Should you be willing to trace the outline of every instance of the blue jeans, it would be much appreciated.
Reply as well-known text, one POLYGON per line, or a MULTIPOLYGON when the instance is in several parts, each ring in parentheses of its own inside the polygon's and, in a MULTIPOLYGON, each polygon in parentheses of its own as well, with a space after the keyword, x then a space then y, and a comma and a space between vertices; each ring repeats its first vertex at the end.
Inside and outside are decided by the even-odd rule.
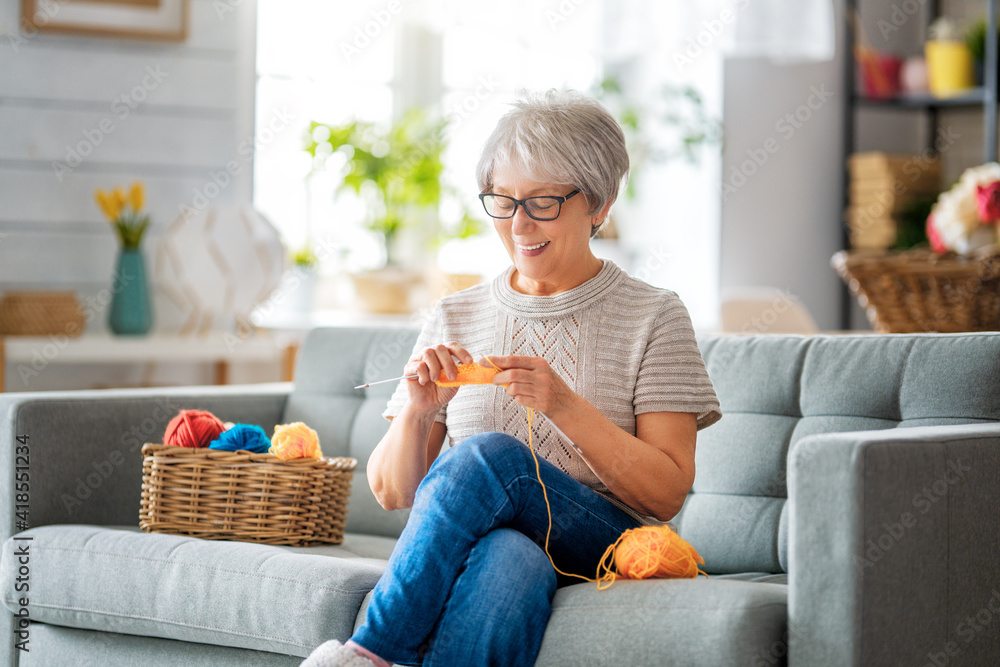
MULTIPOLYGON (((548 515, 529 449, 516 439, 502 433, 485 433, 470 437, 439 456, 418 488, 408 521, 389 560, 387 569, 374 589, 363 625, 351 639, 386 660, 405 665, 532 665, 536 659, 551 610, 551 602, 557 586, 581 581, 556 575, 543 549, 548 515)), ((610 501, 541 458, 540 471, 547 489, 553 520, 549 551, 559 569, 593 578, 605 548, 638 523, 610 501)))

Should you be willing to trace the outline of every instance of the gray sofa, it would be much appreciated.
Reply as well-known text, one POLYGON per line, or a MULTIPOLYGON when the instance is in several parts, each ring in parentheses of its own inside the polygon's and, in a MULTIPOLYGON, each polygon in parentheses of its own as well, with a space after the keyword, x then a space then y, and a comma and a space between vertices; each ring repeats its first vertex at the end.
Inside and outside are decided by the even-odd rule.
MULTIPOLYGON (((700 344, 726 416, 699 436, 696 483, 675 523, 705 558, 709 579, 617 583, 605 592, 583 583, 558 590, 538 665, 995 665, 1000 657, 1000 334, 701 337, 700 344)), ((4 421, 0 440, 5 490, 0 496, 3 536, 4 659, 20 665, 294 665, 325 638, 347 638, 359 620, 407 514, 381 510, 367 486, 363 463, 388 425, 379 417, 393 385, 354 390, 356 383, 397 375, 415 339, 411 329, 328 329, 311 331, 298 358, 294 384, 0 395, 4 421), (301 419, 318 429, 325 454, 359 458, 350 505, 348 534, 341 546, 290 548, 142 533, 137 528, 142 442, 158 441, 170 416, 188 406, 209 409, 225 420, 272 425, 301 419), (28 496, 16 497, 15 474, 20 471, 18 436, 27 441, 28 496), (26 652, 16 651, 18 613, 29 615, 26 652)))

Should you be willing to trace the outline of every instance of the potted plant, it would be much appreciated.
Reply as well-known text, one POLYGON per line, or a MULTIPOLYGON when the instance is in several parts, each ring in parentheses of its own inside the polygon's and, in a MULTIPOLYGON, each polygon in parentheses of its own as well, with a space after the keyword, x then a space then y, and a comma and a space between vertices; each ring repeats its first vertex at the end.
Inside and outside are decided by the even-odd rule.
POLYGON ((384 251, 383 268, 351 275, 356 289, 368 308, 376 312, 407 312, 409 308, 409 291, 419 278, 413 267, 404 265, 399 256, 400 231, 413 228, 432 247, 452 238, 467 238, 480 232, 480 223, 462 206, 459 219, 451 225, 444 225, 437 214, 442 199, 456 194, 442 183, 443 164, 442 156, 447 144, 444 135, 447 121, 434 118, 422 109, 416 108, 405 113, 389 126, 356 120, 340 125, 310 122, 305 149, 313 158, 312 173, 326 169, 330 157, 339 152, 345 157, 344 172, 336 194, 351 192, 365 202, 365 228, 380 237, 384 251))
POLYGON ((288 309, 297 313, 309 313, 313 307, 318 259, 310 243, 306 243, 290 253, 292 269, 287 278, 287 283, 290 289, 288 301, 288 309))

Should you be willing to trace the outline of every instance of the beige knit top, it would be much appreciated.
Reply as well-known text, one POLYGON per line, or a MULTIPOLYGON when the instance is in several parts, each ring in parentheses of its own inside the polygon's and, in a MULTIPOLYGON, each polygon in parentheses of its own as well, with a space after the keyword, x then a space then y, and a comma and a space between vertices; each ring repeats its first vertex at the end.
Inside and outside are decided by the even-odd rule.
MULTIPOLYGON (((606 259, 597 276, 571 290, 551 296, 533 296, 516 292, 511 286, 512 267, 489 283, 481 284, 446 297, 436 304, 419 336, 414 351, 449 341, 459 342, 477 361, 484 355, 542 356, 570 387, 626 432, 635 435, 635 415, 647 412, 688 412, 697 414, 699 430, 721 419, 720 405, 701 357, 687 310, 674 292, 653 287, 630 276, 606 259)), ((500 388, 487 385, 464 385, 436 419, 446 424, 451 447, 469 436, 480 432, 501 431, 527 443, 526 411, 500 388)), ((532 435, 538 454, 584 484, 607 497, 643 523, 654 523, 615 497, 565 438, 537 412, 532 435)), ((408 397, 404 379, 396 389, 382 416, 398 416, 408 397)))

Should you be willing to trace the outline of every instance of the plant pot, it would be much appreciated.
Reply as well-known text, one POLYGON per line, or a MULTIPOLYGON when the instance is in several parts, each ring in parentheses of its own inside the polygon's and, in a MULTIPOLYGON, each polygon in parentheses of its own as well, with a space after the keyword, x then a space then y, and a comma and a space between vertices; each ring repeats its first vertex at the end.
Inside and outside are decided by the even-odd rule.
POLYGON ((360 303, 367 312, 386 314, 404 314, 412 312, 411 299, 412 290, 420 281, 420 275, 407 270, 396 268, 387 268, 378 270, 351 274, 354 289, 360 303))
POLYGON ((117 269, 112 280, 112 298, 109 310, 108 323, 112 332, 121 335, 144 335, 151 329, 153 320, 144 260, 141 249, 122 248, 118 256, 117 269))

